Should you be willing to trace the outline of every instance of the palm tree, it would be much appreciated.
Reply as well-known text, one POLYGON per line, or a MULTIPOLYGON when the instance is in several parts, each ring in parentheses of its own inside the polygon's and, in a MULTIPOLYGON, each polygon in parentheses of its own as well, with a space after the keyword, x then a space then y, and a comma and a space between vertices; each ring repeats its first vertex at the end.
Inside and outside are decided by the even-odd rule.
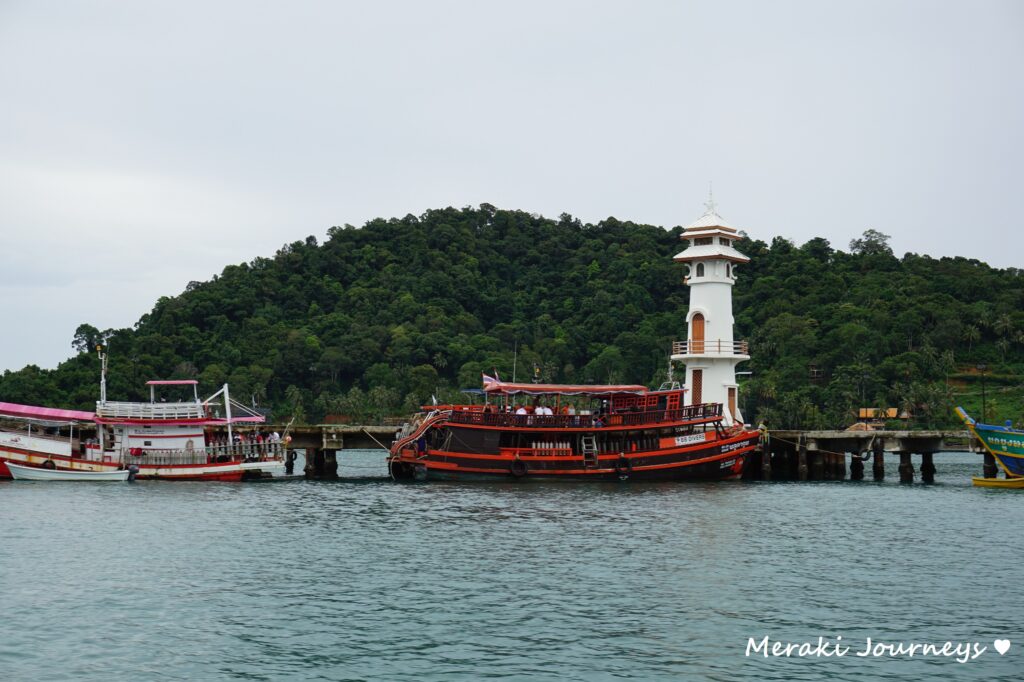
POLYGON ((1000 337, 996 342, 996 347, 1000 350, 1001 354, 1001 358, 1004 363, 1006 353, 1010 346, 1010 340, 1006 337, 1000 337))
POLYGON ((975 325, 972 324, 965 327, 962 334, 963 338, 969 342, 969 353, 971 350, 974 342, 980 341, 981 335, 980 329, 975 325))
POLYGON ((1009 315, 1004 313, 997 318, 993 324, 993 330, 1002 337, 1010 336, 1010 333, 1013 328, 1013 322, 1009 315))

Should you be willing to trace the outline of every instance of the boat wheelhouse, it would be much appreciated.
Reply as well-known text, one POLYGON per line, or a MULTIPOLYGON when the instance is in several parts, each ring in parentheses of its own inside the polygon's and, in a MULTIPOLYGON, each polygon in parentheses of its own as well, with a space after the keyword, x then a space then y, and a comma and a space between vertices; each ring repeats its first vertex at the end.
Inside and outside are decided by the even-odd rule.
POLYGON ((219 480, 232 481, 280 476, 285 472, 285 450, 281 439, 244 437, 235 431, 235 424, 254 425, 264 422, 263 416, 231 399, 227 384, 204 401, 199 399, 196 380, 149 381, 150 402, 120 402, 106 400, 106 355, 100 351, 102 374, 100 396, 95 413, 0 403, 0 477, 11 477, 6 462, 55 470, 90 471, 113 471, 135 467, 138 479, 199 480, 219 480), (191 398, 171 401, 157 397, 158 390, 191 392, 191 398), (227 438, 219 436, 225 430, 227 438))
POLYGON ((501 477, 559 479, 677 479, 716 480, 740 478, 746 456, 757 446, 758 432, 724 425, 721 403, 685 405, 685 389, 672 384, 655 391, 639 385, 574 385, 506 383, 485 379, 484 392, 488 400, 482 405, 444 405, 421 413, 403 428, 391 449, 389 463, 393 477, 423 480, 501 477))

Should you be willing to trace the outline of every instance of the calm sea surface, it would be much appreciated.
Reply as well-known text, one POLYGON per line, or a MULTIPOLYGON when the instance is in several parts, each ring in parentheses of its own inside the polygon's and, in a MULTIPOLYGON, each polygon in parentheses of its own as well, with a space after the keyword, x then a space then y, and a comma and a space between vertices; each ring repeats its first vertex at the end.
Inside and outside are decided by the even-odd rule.
MULTIPOLYGON (((1024 493, 971 488, 969 477, 981 471, 977 455, 937 455, 937 484, 900 486, 892 459, 886 482, 664 484, 452 483, 398 484, 383 480, 235 484, 146 482, 131 484, 0 483, 0 674, 4 680, 295 680, 612 679, 812 680, 939 679, 1024 679, 1024 600, 1019 573, 1024 556, 1024 493), (988 651, 966 664, 946 657, 858 657, 867 637, 888 643, 977 642, 988 651), (819 635, 852 647, 845 657, 773 658, 745 653, 749 639, 817 644, 819 635), (1001 657, 993 648, 994 639, 1010 639, 1013 646, 1001 657)), ((342 469, 355 476, 384 474, 382 452, 343 452, 342 469)))

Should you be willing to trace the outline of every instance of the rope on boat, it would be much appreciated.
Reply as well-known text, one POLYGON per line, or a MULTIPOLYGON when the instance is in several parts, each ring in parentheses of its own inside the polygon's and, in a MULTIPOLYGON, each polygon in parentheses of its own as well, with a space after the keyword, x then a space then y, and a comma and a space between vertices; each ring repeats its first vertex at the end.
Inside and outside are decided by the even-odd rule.
MULTIPOLYGON (((818 448, 816 451, 821 453, 845 456, 849 455, 860 459, 860 455, 857 453, 835 452, 818 448)), ((772 440, 790 444, 799 447, 799 442, 789 440, 776 436, 771 436, 772 440)), ((872 444, 874 440, 874 435, 872 438, 872 444)))
POLYGON ((387 451, 390 449, 378 440, 369 432, 364 428, 361 430, 383 449, 387 451))

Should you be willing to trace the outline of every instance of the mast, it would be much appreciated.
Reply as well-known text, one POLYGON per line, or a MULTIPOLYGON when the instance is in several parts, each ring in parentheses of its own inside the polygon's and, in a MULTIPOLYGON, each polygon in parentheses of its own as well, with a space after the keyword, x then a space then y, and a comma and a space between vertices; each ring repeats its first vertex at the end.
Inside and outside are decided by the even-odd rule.
POLYGON ((98 343, 96 347, 101 364, 100 400, 101 405, 106 403, 106 383, 107 361, 107 355, 104 351, 104 346, 98 343))
POLYGON ((233 443, 231 405, 228 385, 226 382, 223 386, 223 394, 225 406, 228 437, 228 441, 229 445, 233 443))

